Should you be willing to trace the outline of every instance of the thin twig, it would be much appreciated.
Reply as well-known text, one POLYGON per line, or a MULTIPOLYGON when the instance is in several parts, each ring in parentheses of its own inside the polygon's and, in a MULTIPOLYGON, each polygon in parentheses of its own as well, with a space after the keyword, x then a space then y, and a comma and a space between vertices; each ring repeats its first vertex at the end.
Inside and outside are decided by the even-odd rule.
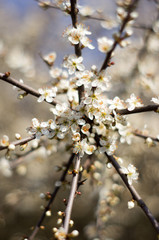
MULTIPOLYGON (((29 141, 33 141, 31 140, 35 139, 35 135, 32 135, 32 136, 24 138, 25 139, 22 139, 15 141, 9 143, 12 144, 16 146, 19 145, 23 145, 29 142, 29 141)), ((1 151, 8 148, 8 146, 0 146, 0 151, 1 151)))
MULTIPOLYGON (((70 13, 72 21, 72 26, 75 28, 77 28, 77 14, 78 12, 76 6, 76 0, 70 0, 71 6, 71 11, 70 13)), ((80 104, 81 100, 84 96, 84 85, 80 85, 82 86, 78 87, 79 102, 80 104)), ((76 44, 74 46, 76 56, 79 57, 81 56, 81 50, 80 43, 76 44)))
MULTIPOLYGON (((138 204, 144 212, 148 218, 149 220, 152 224, 154 228, 157 232, 159 235, 159 224, 155 218, 152 214, 147 206, 144 201, 143 201, 138 193, 134 187, 128 183, 128 180, 126 175, 121 171, 121 167, 120 166, 116 160, 112 155, 108 155, 105 151, 105 154, 116 170, 125 184, 130 193, 131 193, 132 197, 138 204)), ((95 138, 96 140, 97 146, 100 146, 100 139, 98 135, 96 134, 95 138)))
MULTIPOLYGON (((0 73, 0 79, 13 85, 13 86, 17 86, 15 87, 19 88, 24 91, 28 94, 29 94, 38 98, 38 97, 42 96, 41 95, 38 91, 27 85, 22 83, 15 79, 11 77, 10 77, 5 73, 6 74, 0 73)), ((50 103, 48 104, 54 105, 58 104, 56 103, 58 102, 54 100, 50 103)))
POLYGON ((121 115, 128 115, 138 113, 142 113, 146 112, 153 111, 157 112, 159 108, 159 104, 155 104, 157 105, 149 105, 135 108, 134 110, 130 111, 127 109, 117 110, 116 112, 121 115))
POLYGON ((80 159, 79 155, 77 155, 76 160, 74 172, 76 172, 73 175, 72 184, 70 193, 67 206, 65 212, 65 216, 63 226, 66 234, 68 234, 69 226, 70 219, 73 205, 75 195, 77 188, 79 173, 80 163, 80 159))
MULTIPOLYGON (((104 17, 100 16, 97 16, 93 14, 91 15, 85 15, 87 16, 82 15, 80 12, 78 13, 81 18, 83 19, 101 21, 107 21, 108 19, 104 17)), ((44 9, 51 8, 58 10, 63 11, 62 9, 55 4, 51 3, 48 3, 41 0, 34 0, 37 2, 44 5, 44 9)), ((145 24, 141 24, 137 23, 139 24, 135 24, 131 27, 145 30, 147 29, 148 30, 152 30, 153 32, 152 26, 144 25, 145 24)))
MULTIPOLYGON (((40 219, 37 224, 32 233, 28 239, 29 240, 33 240, 36 235, 38 232, 43 221, 44 221, 46 214, 47 211, 50 210, 51 205, 53 202, 61 186, 59 185, 57 186, 55 186, 54 190, 51 195, 51 197, 46 207, 45 208, 43 213, 40 219)), ((68 162, 64 171, 61 176, 59 180, 61 183, 64 182, 65 179, 68 171, 74 159, 75 155, 76 154, 72 154, 68 161, 68 162)))
POLYGON ((116 170, 122 179, 126 186, 130 192, 132 196, 132 197, 138 204, 144 212, 153 226, 157 233, 159 234, 159 224, 158 222, 150 211, 149 209, 136 190, 133 186, 128 183, 127 177, 126 175, 122 173, 120 165, 118 163, 114 157, 109 155, 106 152, 105 154, 116 170))
MULTIPOLYGON (((135 0, 131 2, 133 3, 129 5, 131 6, 129 6, 127 11, 127 15, 123 21, 121 26, 119 30, 119 39, 120 39, 125 28, 127 24, 130 19, 130 15, 133 10, 135 5, 136 5, 139 0, 135 0)), ((108 53, 107 54, 102 66, 100 70, 101 71, 107 68, 109 65, 110 60, 112 56, 112 54, 115 49, 119 43, 118 44, 118 40, 114 40, 114 43, 112 47, 108 53)))
POLYGON ((36 148, 32 148, 28 151, 23 154, 19 155, 17 153, 16 157, 18 157, 14 160, 10 162, 10 166, 12 170, 13 169, 17 167, 17 166, 25 161, 25 157, 29 155, 41 147, 42 145, 39 144, 36 148))
POLYGON ((159 138, 152 137, 147 135, 142 134, 139 130, 134 130, 136 131, 132 132, 135 136, 142 138, 146 140, 148 138, 152 139, 152 141, 157 142, 159 142, 159 138))

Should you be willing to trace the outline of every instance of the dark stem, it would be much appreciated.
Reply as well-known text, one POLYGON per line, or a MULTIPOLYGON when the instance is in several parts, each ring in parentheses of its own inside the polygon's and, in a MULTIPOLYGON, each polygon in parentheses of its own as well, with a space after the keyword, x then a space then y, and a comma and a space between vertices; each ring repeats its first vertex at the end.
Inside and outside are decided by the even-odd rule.
MULTIPOLYGON (((140 0, 136 0, 132 1, 132 4, 130 4, 127 10, 127 15, 123 21, 121 26, 119 30, 119 40, 122 36, 122 34, 127 24, 130 19, 130 15, 134 8, 138 2, 140 0)), ((109 65, 112 55, 113 52, 118 44, 118 40, 115 40, 113 45, 109 52, 107 54, 102 66, 100 70, 101 71, 107 68, 109 65)))
MULTIPOLYGON (((12 144, 16 146, 19 145, 23 145, 34 139, 35 139, 35 135, 33 135, 31 136, 26 138, 11 142, 10 144, 12 144)), ((0 151, 8 148, 8 146, 0 146, 0 151)))
MULTIPOLYGON (((152 224, 154 228, 157 232, 159 235, 159 224, 152 214, 147 206, 133 186, 128 183, 128 180, 126 175, 122 173, 121 168, 117 161, 116 160, 112 155, 108 155, 106 152, 105 154, 116 170, 125 184, 130 193, 131 193, 132 197, 138 204, 144 212, 148 218, 149 220, 152 224)), ((98 135, 96 133, 95 137, 95 141, 96 139, 97 146, 100 146, 100 139, 98 135)))
MULTIPOLYGON (((34 230, 30 236, 28 240, 33 240, 35 236, 39 230, 40 227, 42 223, 43 222, 46 215, 46 213, 49 209, 50 210, 51 205, 53 202, 61 186, 55 186, 54 190, 51 195, 51 197, 46 207, 45 208, 43 213, 34 230)), ((66 164, 66 168, 62 174, 59 180, 62 183, 65 179, 68 171, 74 159, 75 155, 76 154, 72 154, 68 161, 67 166, 66 164)))
POLYGON ((141 113, 146 112, 153 111, 157 112, 159 108, 159 104, 155 104, 157 105, 149 105, 135 108, 134 110, 130 111, 127 109, 117 110, 116 112, 121 115, 128 115, 136 113, 141 113))
MULTIPOLYGON (((15 87, 19 88, 24 91, 28 94, 32 95, 38 98, 38 97, 42 96, 41 95, 38 91, 27 85, 19 82, 19 81, 11 77, 9 77, 5 74, 0 73, 0 79, 13 85, 13 86, 17 86, 15 87)), ((54 105, 58 104, 56 103, 58 102, 54 100, 50 103, 48 104, 54 105)))

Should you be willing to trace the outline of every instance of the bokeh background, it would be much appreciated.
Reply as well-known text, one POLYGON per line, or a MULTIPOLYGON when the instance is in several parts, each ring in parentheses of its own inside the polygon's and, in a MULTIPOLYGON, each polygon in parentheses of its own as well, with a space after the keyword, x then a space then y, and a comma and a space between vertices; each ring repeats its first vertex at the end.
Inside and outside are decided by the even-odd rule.
MULTIPOLYGON (((0 0, 0 72, 9 71, 15 79, 23 79, 25 83, 37 89, 47 84, 52 80, 46 65, 41 59, 39 54, 46 54, 54 50, 57 54, 55 66, 61 66, 64 55, 75 52, 73 48, 62 36, 63 31, 71 22, 70 17, 55 9, 42 10, 35 0, 0 0)), ((30 234, 33 227, 37 222, 42 212, 39 207, 46 204, 39 196, 42 192, 52 191, 55 182, 59 175, 55 170, 55 166, 67 161, 70 155, 65 152, 64 146, 60 145, 61 152, 57 152, 55 147, 47 157, 45 147, 38 148, 37 154, 32 153, 22 159, 22 163, 12 170, 12 176, 8 177, 4 176, 3 171, 0 172, 0 240, 18 240, 30 234)), ((109 97, 119 96, 125 100, 133 92, 142 98, 144 104, 150 103, 150 99, 158 94, 159 84, 158 78, 159 74, 159 31, 153 32, 146 29, 134 28, 134 34, 131 39, 132 44, 124 49, 118 47, 114 59, 115 65, 107 71, 111 75, 113 87, 110 93, 108 93, 109 97)), ((15 133, 20 133, 23 138, 27 136, 26 128, 31 125, 31 119, 35 117, 41 120, 45 121, 52 117, 47 103, 38 104, 36 98, 28 96, 21 100, 17 99, 18 91, 14 90, 12 86, 0 80, 0 138, 4 135, 8 135, 10 140, 14 140, 15 133)), ((155 217, 159 219, 159 176, 158 145, 150 147, 141 139, 135 137, 131 146, 126 144, 119 146, 117 154, 128 162, 132 163, 137 167, 140 174, 139 181, 135 186, 151 210, 155 217)), ((112 217, 101 226, 102 238, 138 240, 148 239, 152 240, 156 238, 156 233, 139 207, 128 211, 127 202, 132 198, 126 189, 121 187, 122 191, 118 198, 120 202, 117 206, 113 207, 112 217)), ((112 175, 116 182, 124 186, 112 170, 103 170, 108 174, 102 179, 103 185, 94 184, 90 179, 81 189, 82 195, 76 199, 72 218, 75 222, 74 228, 80 231, 79 239, 93 239, 98 235, 95 227, 100 209, 99 201, 113 182, 109 180, 112 175)), ((117 29, 108 30, 101 27, 100 21, 81 18, 86 25, 90 26, 92 43, 97 48, 93 51, 85 48, 83 52, 84 62, 87 68, 95 64, 99 69, 104 59, 104 55, 98 51, 96 38, 104 36, 111 36, 117 29)), ((46 219, 44 223, 45 229, 40 231, 35 239, 41 240, 52 239, 53 235, 51 229, 56 226, 57 216, 57 211, 64 210, 63 198, 69 196, 64 186, 55 200, 53 207, 53 216, 46 219)), ((149 112, 128 117, 135 129, 145 130, 152 136, 158 136, 158 114, 149 112)), ((152 0, 140 0, 138 8, 139 17, 135 25, 154 26, 157 18, 157 4, 152 0)), ((116 6, 115 1, 107 0, 92 1, 80 0, 79 5, 89 5, 97 11, 103 10, 102 16, 115 18, 116 6)), ((0 154, 1 160, 5 154, 3 150, 0 154)))

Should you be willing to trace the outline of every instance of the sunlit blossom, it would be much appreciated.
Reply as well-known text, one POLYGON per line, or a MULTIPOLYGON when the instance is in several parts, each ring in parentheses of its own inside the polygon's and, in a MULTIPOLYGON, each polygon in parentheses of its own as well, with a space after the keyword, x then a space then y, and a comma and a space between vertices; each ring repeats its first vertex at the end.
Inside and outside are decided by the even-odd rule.
POLYGON ((139 173, 136 172, 137 168, 136 170, 136 167, 133 166, 135 165, 129 164, 127 168, 126 167, 122 167, 121 170, 122 173, 127 175, 128 181, 128 182, 131 186, 133 181, 137 181, 138 179, 139 173))
POLYGON ((40 102, 41 102, 45 100, 50 103, 54 100, 52 99, 56 97, 57 88, 55 87, 51 87, 53 88, 49 88, 41 89, 43 88, 38 89, 38 91, 40 94, 40 96, 37 101, 40 102))
POLYGON ((111 39, 106 38, 108 37, 101 37, 103 38, 99 38, 97 39, 98 45, 99 52, 100 51, 104 53, 107 53, 111 48, 113 44, 113 40, 111 39))
POLYGON ((134 93, 133 93, 129 96, 131 97, 124 102, 127 102, 128 104, 128 110, 131 111, 135 109, 136 107, 140 107, 143 106, 143 105, 140 98, 136 97, 134 93))
POLYGON ((75 73, 76 70, 83 71, 84 71, 85 68, 83 64, 82 65, 83 59, 83 57, 78 57, 74 55, 70 55, 64 58, 63 66, 66 68, 68 68, 68 71, 71 76, 74 72, 75 73))

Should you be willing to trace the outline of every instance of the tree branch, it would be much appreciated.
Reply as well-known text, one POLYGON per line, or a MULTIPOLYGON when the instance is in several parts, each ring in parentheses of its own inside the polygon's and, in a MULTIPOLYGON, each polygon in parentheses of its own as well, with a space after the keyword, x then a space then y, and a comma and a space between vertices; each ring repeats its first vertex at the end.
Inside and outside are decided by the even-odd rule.
POLYGON ((159 142, 159 139, 157 138, 146 135, 142 134, 139 130, 136 130, 132 133, 136 136, 142 138, 146 140, 148 138, 152 139, 152 141, 159 142))
MULTIPOLYGON (((43 213, 35 228, 30 236, 28 240, 33 240, 36 235, 38 232, 42 223, 43 222, 46 215, 46 213, 49 209, 50 210, 51 205, 53 202, 61 186, 55 186, 54 190, 51 195, 51 197, 46 207, 45 208, 43 213)), ((65 179, 68 171, 74 159, 75 155, 76 154, 72 154, 68 161, 67 166, 66 164, 66 168, 62 174, 59 180, 62 183, 65 179)))
MULTIPOLYGON (((42 96, 41 95, 38 91, 27 85, 19 82, 19 81, 11 77, 10 78, 7 74, 9 73, 2 74, 4 73, 0 73, 0 79, 13 85, 14 86, 15 86, 26 92, 26 93, 34 96, 38 98, 38 97, 42 96)), ((50 103, 48 104, 54 105, 58 104, 56 103, 58 102, 54 100, 50 103)))
POLYGON ((159 108, 159 104, 155 104, 157 105, 149 105, 135 108, 134 110, 130 111, 128 109, 116 110, 117 113, 121 115, 128 115, 136 113, 141 113, 146 112, 153 111, 157 112, 159 108))
POLYGON ((126 175, 122 173, 121 168, 117 161, 116 160, 113 156, 109 156, 106 152, 105 154, 116 170, 125 184, 132 196, 132 197, 138 204, 144 212, 151 223, 158 234, 159 234, 159 224, 155 218, 152 214, 147 206, 138 193, 133 186, 129 184, 127 179, 126 175))
MULTIPOLYGON (((71 6, 71 13, 70 13, 72 21, 72 26, 75 28, 77 28, 77 14, 78 12, 76 6, 77 2, 76 4, 76 0, 70 0, 71 6)), ((84 96, 84 85, 83 85, 79 87, 78 86, 79 102, 80 104, 81 100, 84 96)), ((81 48, 79 43, 74 45, 75 51, 76 56, 80 57, 81 55, 81 48)))
MULTIPOLYGON (((144 212, 151 223, 158 234, 159 234, 159 224, 152 214, 147 206, 138 193, 133 186, 128 183, 128 180, 126 175, 122 173, 121 168, 117 161, 116 160, 112 155, 108 155, 106 152, 105 154, 108 159, 112 164, 113 165, 117 172, 120 176, 127 188, 131 194, 133 199, 135 200, 144 212)), ((96 140, 97 146, 100 146, 100 139, 98 135, 96 134, 95 138, 96 140)))
POLYGON ((80 164, 80 159, 79 155, 77 155, 76 160, 74 172, 76 172, 73 175, 72 184, 70 193, 67 206, 65 212, 65 216, 63 226, 66 234, 68 234, 69 226, 70 219, 72 210, 73 204, 74 199, 77 188, 79 174, 80 164))
MULTIPOLYGON (((138 2, 140 0, 132 0, 132 4, 130 4, 128 8, 127 15, 123 21, 121 26, 119 30, 119 38, 123 37, 122 36, 122 34, 126 26, 126 25, 130 19, 130 15, 133 10, 135 6, 138 2)), ((114 40, 114 43, 112 47, 108 52, 102 66, 100 70, 101 71, 107 68, 109 65, 110 60, 112 56, 113 51, 114 51, 118 44, 118 40, 114 40)))
MULTIPOLYGON (((18 145, 22 145, 28 143, 28 142, 33 140, 34 138, 35 140, 35 135, 31 135, 33 136, 27 137, 26 138, 11 142, 10 144, 12 144, 16 146, 18 145)), ((1 151, 8 148, 8 146, 0 146, 0 151, 1 151)))

